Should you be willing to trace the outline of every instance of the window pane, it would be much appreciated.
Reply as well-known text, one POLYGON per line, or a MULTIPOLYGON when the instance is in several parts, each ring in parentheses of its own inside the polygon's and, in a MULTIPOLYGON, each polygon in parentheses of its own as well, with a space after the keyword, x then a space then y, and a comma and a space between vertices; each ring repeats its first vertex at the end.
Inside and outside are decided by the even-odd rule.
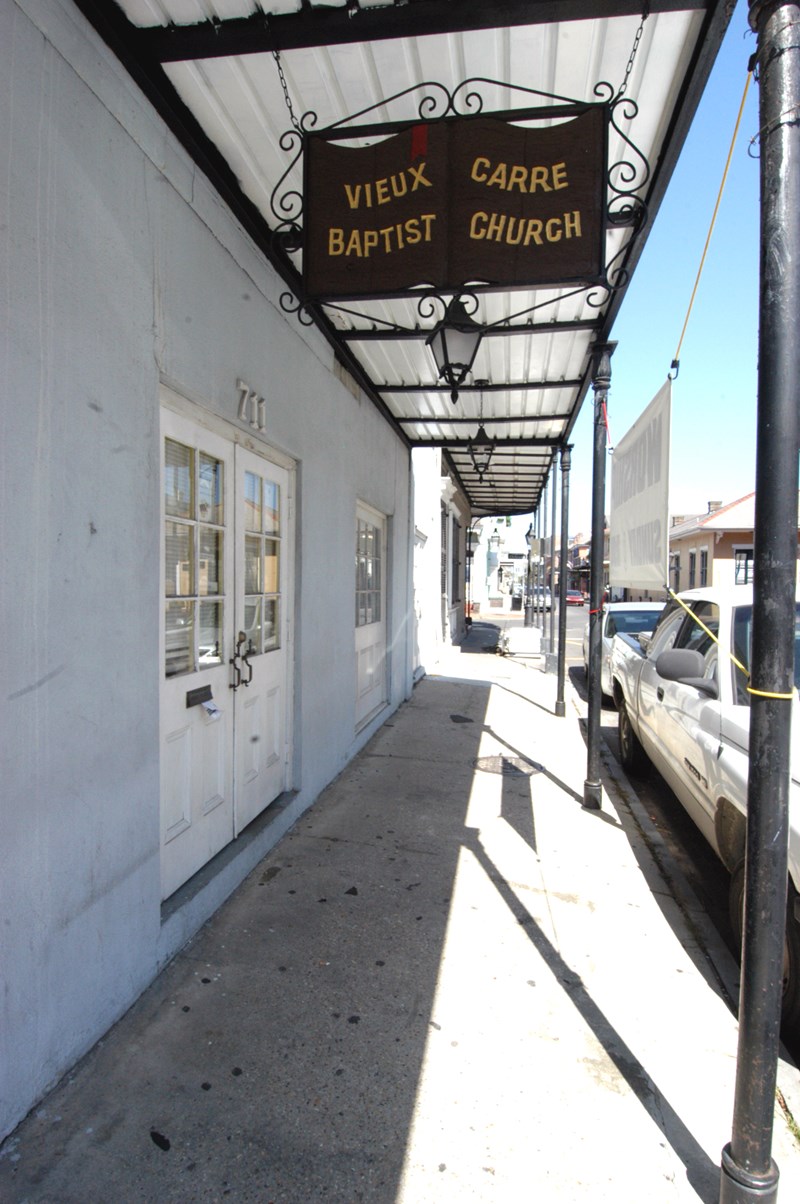
MULTIPOLYGON (((262 599, 258 597, 246 597, 245 602, 245 634, 252 645, 256 653, 261 653, 262 649, 262 599)), ((249 645, 246 641, 245 648, 249 645)))
POLYGON ((223 590, 222 575, 223 553, 223 532, 202 527, 199 530, 199 584, 198 593, 202 596, 221 594, 223 590))
POLYGON ((265 594, 279 593, 279 543, 274 540, 264 540, 264 569, 263 590, 265 594))
POLYGON ((167 597, 190 596, 194 594, 193 529, 185 524, 170 521, 166 523, 165 537, 166 541, 165 554, 165 592, 167 597))
POLYGON ((193 465, 194 457, 193 449, 169 439, 165 439, 165 471, 164 488, 166 513, 177 517, 190 518, 194 517, 193 483, 194 471, 193 465))
POLYGON ((279 599, 264 599, 263 610, 264 619, 263 626, 263 633, 264 639, 263 650, 265 651, 277 649, 280 645, 280 638, 278 618, 279 614, 279 599))
POLYGON ((253 594, 262 592, 261 551, 262 540, 257 536, 245 536, 245 593, 253 594))
POLYGON ((165 672, 167 677, 194 670, 193 637, 194 633, 193 622, 193 602, 168 602, 166 608, 165 672))
POLYGON ((255 474, 246 471, 244 494, 245 526, 247 530, 260 532, 262 528, 261 489, 261 478, 255 474))
POLYGON ((223 463, 201 452, 200 457, 198 496, 198 516, 201 521, 222 526, 224 522, 223 503, 223 463))
POLYGON ((276 535, 280 533, 280 486, 268 480, 263 480, 264 533, 268 535, 276 535))
POLYGON ((199 637, 198 641, 199 663, 200 667, 218 664, 222 662, 222 616, 223 608, 221 602, 202 602, 199 606, 199 637))

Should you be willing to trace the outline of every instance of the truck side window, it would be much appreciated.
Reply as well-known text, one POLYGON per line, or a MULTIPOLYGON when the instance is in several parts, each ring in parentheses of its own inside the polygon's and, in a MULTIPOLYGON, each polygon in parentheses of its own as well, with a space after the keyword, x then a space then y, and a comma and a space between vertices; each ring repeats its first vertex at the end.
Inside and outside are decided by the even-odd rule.
MULTIPOLYGON (((734 609, 733 626, 733 654, 749 671, 752 631, 752 606, 744 606, 734 609)), ((750 678, 732 663, 732 668, 734 676, 734 687, 735 701, 737 705, 750 706, 750 696, 747 691, 750 678)))
POLYGON ((648 659, 653 660, 662 652, 670 649, 674 646, 677 634, 686 615, 684 609, 676 603, 672 609, 667 608, 660 618, 648 650, 648 659))
POLYGON ((688 615, 675 643, 674 647, 692 649, 698 651, 706 658, 711 650, 716 650, 716 643, 708 631, 718 636, 719 628, 719 610, 717 605, 709 602, 698 602, 693 608, 693 613, 697 615, 704 625, 703 627, 688 615))

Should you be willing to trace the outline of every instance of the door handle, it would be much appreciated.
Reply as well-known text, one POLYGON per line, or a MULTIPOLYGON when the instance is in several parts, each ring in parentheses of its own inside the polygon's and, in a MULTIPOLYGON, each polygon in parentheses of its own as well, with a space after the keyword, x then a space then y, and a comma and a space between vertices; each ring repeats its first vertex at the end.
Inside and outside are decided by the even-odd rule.
POLYGON ((658 687, 656 692, 659 702, 663 702, 664 696, 664 690, 662 687, 658 687))
POLYGON ((252 677, 252 667, 248 665, 250 668, 250 676, 247 681, 243 682, 241 670, 239 664, 240 658, 246 660, 247 653, 243 658, 241 652, 241 648, 247 637, 245 633, 240 631, 236 642, 234 655, 230 658, 228 663, 233 666, 234 680, 228 684, 235 691, 243 684, 248 686, 252 677))
MULTIPOLYGON (((246 687, 250 685, 253 679, 253 666, 250 658, 255 651, 255 647, 253 645, 251 640, 248 640, 248 646, 244 654, 242 654, 242 660, 249 670, 249 675, 246 679, 242 679, 242 684, 246 687)), ((239 634, 244 635, 244 633, 239 634)))

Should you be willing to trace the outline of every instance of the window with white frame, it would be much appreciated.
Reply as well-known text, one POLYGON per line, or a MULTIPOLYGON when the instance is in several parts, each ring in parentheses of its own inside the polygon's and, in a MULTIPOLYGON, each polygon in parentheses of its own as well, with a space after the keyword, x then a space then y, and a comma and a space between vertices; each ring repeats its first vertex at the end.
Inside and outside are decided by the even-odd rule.
POLYGON ((382 603, 383 576, 382 569, 382 534, 380 528, 359 516, 357 520, 356 541, 356 570, 355 615, 356 627, 361 627, 380 622, 383 610, 382 603))
POLYGON ((753 580, 754 554, 753 546, 737 548, 734 551, 734 575, 735 584, 751 584, 753 580))

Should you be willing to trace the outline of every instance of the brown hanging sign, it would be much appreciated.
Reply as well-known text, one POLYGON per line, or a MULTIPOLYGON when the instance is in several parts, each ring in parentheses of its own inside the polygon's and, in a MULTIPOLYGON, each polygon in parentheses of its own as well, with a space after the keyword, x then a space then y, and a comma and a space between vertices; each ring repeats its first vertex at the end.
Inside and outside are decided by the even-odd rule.
POLYGON ((469 283, 514 287, 589 282, 602 278, 607 115, 604 106, 593 106, 579 116, 546 128, 527 128, 488 116, 418 124, 363 149, 338 145, 324 135, 308 135, 305 158, 304 285, 308 298, 325 299, 388 295, 419 285, 455 290, 469 283))

